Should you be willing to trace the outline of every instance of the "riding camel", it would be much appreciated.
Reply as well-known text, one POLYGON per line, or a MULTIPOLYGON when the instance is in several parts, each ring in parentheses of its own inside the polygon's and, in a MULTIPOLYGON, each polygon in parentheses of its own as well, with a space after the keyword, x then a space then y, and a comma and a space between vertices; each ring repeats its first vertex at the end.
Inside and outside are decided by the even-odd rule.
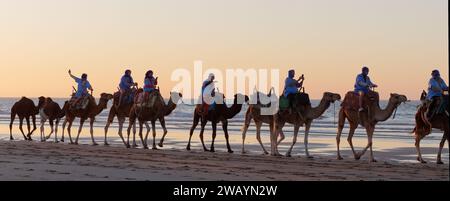
POLYGON ((230 146, 229 142, 228 127, 228 119, 231 119, 241 111, 243 103, 249 101, 248 96, 240 94, 234 95, 234 99, 232 107, 228 107, 223 100, 225 100, 225 96, 217 91, 215 97, 216 103, 215 108, 207 112, 203 119, 202 112, 202 105, 198 104, 195 109, 194 114, 193 124, 190 130, 189 142, 186 149, 190 151, 190 146, 193 133, 199 122, 201 119, 201 126, 200 137, 201 141, 204 151, 215 152, 214 144, 216 136, 217 125, 218 121, 222 123, 222 127, 224 131, 228 152, 229 153, 233 153, 230 146), (207 149, 204 143, 203 135, 205 127, 208 121, 211 121, 212 127, 212 141, 210 150, 207 149))
MULTIPOLYGON (((294 131, 293 142, 286 154, 287 157, 290 157, 293 148, 296 143, 299 129, 304 123, 305 127, 305 134, 304 139, 305 149, 305 153, 308 158, 312 158, 309 153, 308 148, 308 143, 309 133, 313 120, 318 118, 329 108, 332 103, 341 99, 341 96, 338 94, 329 92, 325 92, 318 106, 312 108, 311 105, 304 105, 305 109, 303 113, 303 117, 300 116, 298 112, 292 112, 280 111, 274 115, 274 124, 275 128, 274 130, 275 134, 271 135, 272 155, 280 155, 278 151, 278 146, 284 138, 282 131, 283 128, 286 123, 293 124, 294 126, 294 131), (281 139, 277 142, 276 140, 279 134, 281 135, 281 139)), ((297 103, 292 103, 298 105, 297 108, 302 106, 298 104, 298 100, 297 103)))
MULTIPOLYGON (((65 128, 66 123, 69 123, 67 129, 69 136, 70 144, 78 144, 78 139, 83 127, 84 122, 88 119, 90 119, 90 131, 92 143, 94 145, 99 145, 95 141, 93 135, 93 126, 96 116, 102 112, 107 106, 109 100, 113 99, 113 94, 103 93, 100 95, 100 99, 98 105, 95 100, 92 96, 88 96, 89 100, 87 107, 83 109, 78 109, 69 107, 66 111, 66 116, 65 120, 63 124, 63 131, 65 128), (72 140, 71 133, 71 129, 73 122, 77 117, 80 118, 80 123, 77 136, 74 143, 72 140)), ((64 136, 64 131, 63 134, 64 136)))
POLYGON ((62 110, 58 103, 54 102, 51 98, 46 98, 41 96, 40 98, 39 96, 39 103, 38 105, 42 106, 39 108, 40 120, 40 131, 41 141, 45 141, 45 140, 50 138, 53 133, 55 133, 55 140, 54 142, 58 143, 57 135, 58 131, 58 127, 61 117, 62 119, 65 115, 65 111, 69 105, 65 104, 63 109, 62 110), (44 127, 45 123, 48 119, 50 125, 51 131, 48 136, 45 136, 44 131, 44 127), (54 123, 55 121, 55 125, 54 127, 54 123))
POLYGON ((337 160, 342 160, 343 159, 340 154, 340 146, 339 148, 341 134, 344 127, 345 121, 347 119, 350 125, 349 135, 347 139, 351 147, 355 159, 358 160, 364 155, 366 151, 370 148, 370 155, 369 162, 376 162, 373 156, 372 144, 373 145, 372 140, 376 124, 381 121, 385 121, 390 118, 399 105, 407 101, 407 96, 394 93, 391 93, 387 106, 382 110, 379 105, 379 96, 377 92, 369 91, 363 98, 363 105, 366 106, 365 110, 358 112, 359 105, 358 102, 359 97, 352 91, 349 91, 346 95, 340 109, 339 114, 338 128, 336 140, 337 142, 337 160), (366 130, 368 140, 368 144, 360 153, 356 153, 352 141, 353 136, 358 125, 363 126, 366 130))
MULTIPOLYGON (((124 122, 125 122, 126 118, 129 118, 130 111, 134 104, 133 102, 126 104, 122 104, 118 107, 112 107, 109 113, 107 123, 105 127, 105 145, 108 145, 107 140, 107 135, 108 129, 111 124, 116 116, 118 120, 119 126, 119 131, 118 133, 122 140, 125 146, 129 147, 127 143, 123 137, 122 131, 124 122)), ((177 105, 178 101, 183 95, 180 93, 171 92, 171 97, 168 102, 164 108, 164 116, 170 115, 177 105), (172 101, 172 97, 176 98, 172 101)), ((168 132, 165 125, 165 121, 164 117, 160 117, 159 120, 161 124, 164 131, 163 137, 158 145, 158 146, 163 147, 164 138, 168 132)), ((118 102, 119 96, 118 92, 114 93, 113 106, 118 102)), ((135 135, 133 135, 133 147, 137 147, 135 140, 135 135)), ((148 124, 149 123, 145 122, 147 128, 149 128, 148 124)), ((132 128, 135 130, 135 123, 132 128)))
MULTIPOLYGON (((129 117, 129 126, 127 132, 128 137, 127 138, 127 147, 130 147, 129 143, 129 139, 130 133, 132 127, 135 123, 137 118, 139 125, 139 136, 141 140, 144 149, 148 149, 147 141, 149 132, 149 128, 146 122, 150 121, 152 125, 152 129, 153 139, 152 149, 156 150, 157 149, 155 140, 156 136, 156 120, 158 120, 162 117, 163 119, 165 112, 165 103, 163 98, 157 89, 147 96, 148 100, 141 100, 133 105, 130 110, 129 117), (143 125, 146 124, 147 128, 147 133, 144 139, 143 134, 143 125)), ((143 92, 137 95, 139 100, 139 96, 144 97, 143 92)))
MULTIPOLYGON (((424 119, 426 118, 425 115, 427 108, 425 103, 419 107, 415 117, 416 124, 413 132, 415 135, 415 146, 417 151, 418 157, 417 155, 417 160, 422 163, 427 163, 422 157, 420 147, 420 142, 423 138, 431 133, 431 129, 424 119)), ((438 113, 434 115, 430 122, 432 127, 443 131, 443 136, 439 145, 439 149, 437 157, 437 164, 443 164, 441 157, 442 150, 445 144, 445 141, 449 142, 449 126, 448 105, 445 112, 441 113, 438 113)), ((425 101, 427 94, 424 90, 421 97, 421 101, 425 101)), ((449 95, 444 96, 448 104, 449 95)))
POLYGON ((266 95, 260 92, 256 91, 255 95, 256 97, 256 104, 250 104, 246 112, 245 117, 244 125, 242 129, 242 154, 246 153, 245 148, 245 142, 246 134, 250 125, 252 119, 253 120, 254 120, 256 128, 256 138, 257 140, 260 144, 263 150, 264 154, 269 154, 266 150, 261 140, 261 136, 260 136, 262 124, 265 123, 265 124, 269 124, 270 132, 271 133, 272 133, 273 125, 273 115, 261 115, 261 109, 264 108, 270 109, 271 105, 271 103, 266 104, 262 104, 261 101, 261 95, 263 95, 271 99, 272 95, 273 87, 267 95, 266 95))
POLYGON ((10 140, 14 140, 13 136, 12 135, 12 128, 16 115, 20 118, 19 119, 20 123, 19 128, 25 140, 32 140, 31 137, 32 133, 36 130, 36 116, 39 112, 39 109, 37 105, 36 107, 34 103, 32 100, 25 97, 22 97, 19 101, 14 104, 11 109, 11 116, 9 128, 10 130, 10 140), (24 119, 26 120, 28 132, 26 136, 22 128, 24 119), (32 118, 33 128, 34 129, 30 130, 30 117, 32 118))

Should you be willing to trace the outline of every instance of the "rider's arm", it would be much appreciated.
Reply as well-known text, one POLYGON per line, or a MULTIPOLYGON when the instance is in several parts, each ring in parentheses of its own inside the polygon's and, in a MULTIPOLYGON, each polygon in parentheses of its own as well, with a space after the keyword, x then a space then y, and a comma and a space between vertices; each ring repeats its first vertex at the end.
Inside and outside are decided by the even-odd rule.
POLYGON ((202 88, 205 88, 213 82, 214 81, 205 81, 203 84, 202 88))
POLYGON ((70 70, 69 73, 70 77, 76 81, 77 82, 79 82, 77 81, 81 79, 77 77, 72 74, 70 70))

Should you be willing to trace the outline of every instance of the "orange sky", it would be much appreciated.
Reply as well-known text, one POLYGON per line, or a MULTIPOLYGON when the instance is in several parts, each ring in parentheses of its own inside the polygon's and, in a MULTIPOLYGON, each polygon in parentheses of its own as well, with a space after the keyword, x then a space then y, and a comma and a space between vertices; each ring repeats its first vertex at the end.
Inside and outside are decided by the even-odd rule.
POLYGON ((356 75, 364 64, 370 67, 372 80, 380 86, 378 90, 385 99, 390 92, 402 93, 413 99, 417 99, 421 90, 425 88, 432 69, 439 68, 443 77, 448 78, 448 0, 377 0, 320 0, 277 1, 273 0, 223 1, 194 0, 190 1, 166 0, 141 1, 97 0, 90 1, 48 0, 0 0, 0 71, 3 75, 0 81, 0 97, 35 96, 68 97, 73 83, 66 74, 69 67, 77 74, 86 72, 97 93, 116 91, 120 76, 126 68, 132 69, 135 79, 142 84, 143 75, 147 69, 152 68, 159 78, 161 88, 166 97, 176 83, 170 80, 171 72, 180 67, 192 69, 194 60, 203 60, 203 68, 218 68, 225 72, 225 68, 279 68, 282 78, 291 66, 306 76, 305 87, 313 98, 319 98, 324 91, 343 93, 352 89, 356 75))

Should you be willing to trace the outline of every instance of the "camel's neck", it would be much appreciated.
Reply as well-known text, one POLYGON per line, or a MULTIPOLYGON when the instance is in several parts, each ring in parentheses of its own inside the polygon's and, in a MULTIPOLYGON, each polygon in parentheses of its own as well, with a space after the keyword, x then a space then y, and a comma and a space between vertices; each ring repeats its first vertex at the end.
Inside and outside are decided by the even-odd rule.
POLYGON ((226 115, 225 113, 226 119, 230 119, 237 115, 241 110, 242 108, 242 104, 238 104, 236 100, 235 100, 232 106, 231 107, 226 109, 226 115))
POLYGON ((169 104, 165 105, 164 112, 164 116, 166 116, 170 115, 177 106, 178 105, 174 102, 173 102, 172 98, 170 98, 168 103, 169 104))
POLYGON ((330 101, 326 100, 323 97, 318 106, 311 108, 307 114, 307 119, 314 119, 318 118, 328 109, 330 105, 330 101))
POLYGON ((374 104, 374 107, 372 107, 374 112, 375 118, 373 118, 377 121, 384 121, 388 119, 393 113, 397 106, 396 104, 391 101, 389 101, 388 104, 385 109, 381 109, 378 104, 374 104))
POLYGON ((94 115, 96 116, 100 114, 107 106, 107 101, 101 100, 100 100, 98 105, 96 105, 96 107, 94 111, 94 115))

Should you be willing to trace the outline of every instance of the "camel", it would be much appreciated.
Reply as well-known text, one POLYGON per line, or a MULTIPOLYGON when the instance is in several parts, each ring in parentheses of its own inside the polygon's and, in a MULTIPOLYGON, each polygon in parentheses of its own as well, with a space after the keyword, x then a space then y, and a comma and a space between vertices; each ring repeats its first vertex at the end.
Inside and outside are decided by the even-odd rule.
POLYGON ((11 109, 11 119, 9 127, 10 129, 10 140, 14 140, 13 136, 12 135, 12 126, 16 116, 16 114, 19 118, 20 123, 19 128, 25 140, 32 140, 31 137, 32 133, 36 130, 36 116, 39 112, 39 106, 35 106, 34 102, 32 100, 25 97, 22 97, 19 101, 14 104, 11 109), (24 119, 26 120, 28 132, 26 136, 22 128, 24 119), (30 117, 32 118, 33 128, 34 129, 30 130, 30 117))
MULTIPOLYGON (((417 160, 422 163, 427 163, 422 157, 420 147, 420 142, 423 138, 431 133, 429 126, 424 121, 425 116, 424 116, 427 109, 425 104, 419 107, 415 117, 416 124, 413 132, 415 135, 415 145, 418 156, 417 155, 417 160)), ((445 144, 445 140, 449 144, 449 125, 448 106, 447 109, 447 114, 443 113, 437 114, 436 113, 430 122, 433 128, 439 129, 439 130, 443 131, 443 136, 439 146, 439 149, 437 157, 437 164, 443 164, 441 157, 442 150, 445 144)), ((424 90, 422 94, 421 100, 424 101, 427 94, 424 90)), ((446 98, 448 103, 448 95, 443 97, 446 98)))
POLYGON ((41 141, 45 141, 45 140, 50 138, 53 133, 55 133, 55 141, 53 142, 57 143, 58 141, 57 137, 59 121, 65 116, 65 110, 67 109, 68 105, 66 104, 63 106, 67 108, 61 109, 61 108, 58 103, 54 102, 51 98, 46 98, 41 96, 40 98, 39 96, 39 104, 37 105, 41 105, 39 112, 41 120, 40 121, 40 133, 41 141), (51 131, 48 136, 45 137, 44 131, 44 127, 45 123, 48 119, 51 129, 51 131), (54 125, 54 120, 55 122, 55 128, 54 125))
MULTIPOLYGON (((70 144, 78 144, 78 140, 84 123, 89 117, 90 121, 90 131, 92 143, 94 145, 99 145, 95 141, 93 135, 93 126, 96 116, 102 112, 107 106, 109 100, 113 99, 113 95, 106 93, 101 93, 99 102, 97 105, 95 100, 91 95, 89 98, 89 103, 85 109, 73 109, 69 107, 66 111, 66 118, 63 124, 63 131, 65 128, 66 123, 69 123, 67 129, 69 136, 70 144), (74 121, 76 117, 80 117, 80 123, 77 136, 74 143, 72 140, 71 133, 71 128, 74 121)), ((64 136, 64 131, 63 134, 64 136)))
MULTIPOLYGON (((135 123, 137 118, 139 125, 139 136, 141 140, 144 149, 148 149, 148 145, 147 142, 149 131, 147 130, 147 133, 144 139, 143 134, 143 125, 148 121, 150 121, 152 125, 153 142, 152 147, 153 151, 157 149, 155 140, 156 136, 156 120, 164 117, 165 109, 165 103, 159 91, 155 90, 150 94, 148 98, 151 103, 151 106, 145 106, 147 105, 140 106, 139 103, 135 103, 132 107, 129 114, 129 126, 127 132, 128 137, 127 138, 127 147, 130 147, 129 143, 129 139, 131 128, 135 123)), ((160 123, 165 124, 165 122, 163 121, 160 123)), ((148 125, 147 129, 149 129, 148 125)))
MULTIPOLYGON (((122 131, 124 122, 129 116, 130 110, 134 103, 133 102, 125 104, 123 103, 119 105, 120 92, 116 92, 113 96, 114 96, 113 101, 113 107, 111 107, 110 111, 108 116, 107 123, 104 129, 105 132, 104 145, 110 145, 107 141, 107 136, 108 130, 110 126, 113 122, 114 118, 117 116, 118 121, 119 125, 118 134, 122 140, 125 145, 127 145, 123 137, 122 131), (117 107, 115 106, 118 105, 117 107)), ((135 129, 135 125, 133 125, 134 130, 135 129)), ((136 91, 135 94, 136 96, 136 91)))
MULTIPOLYGON (((273 115, 261 115, 261 108, 263 107, 267 107, 267 108, 271 106, 271 103, 270 103, 266 105, 261 104, 260 100, 261 92, 256 91, 256 104, 250 104, 246 112, 245 117, 244 125, 242 129, 242 150, 241 152, 242 154, 246 153, 245 148, 245 142, 246 134, 250 125, 252 119, 254 120, 256 128, 256 138, 257 140, 260 144, 263 150, 264 154, 269 154, 266 150, 261 140, 260 132, 261 130, 262 123, 269 124, 270 132, 271 133, 272 133, 273 125, 273 115)), ((272 95, 273 87, 266 96, 270 98, 272 95)))
POLYGON ((340 109, 339 113, 338 128, 336 140, 337 144, 337 160, 342 160, 343 159, 340 154, 340 146, 339 148, 341 134, 345 123, 345 119, 347 119, 350 125, 350 129, 348 137, 348 141, 351 147, 355 159, 358 160, 363 156, 366 151, 370 148, 370 153, 369 162, 376 162, 376 160, 374 159, 372 147, 373 143, 372 140, 376 124, 381 121, 385 121, 396 111, 398 106, 402 103, 407 102, 407 96, 394 93, 391 93, 389 98, 388 103, 385 109, 381 109, 379 105, 379 96, 377 92, 370 92, 364 96, 364 103, 365 101, 367 106, 364 111, 358 112, 358 106, 352 108, 345 105, 350 101, 355 100, 355 98, 352 99, 349 97, 354 96, 354 92, 350 90, 346 95, 340 109), (356 153, 356 152, 353 146, 352 139, 355 131, 359 124, 366 129, 368 139, 368 143, 364 149, 360 153, 356 153))
POLYGON ((190 150, 190 146, 193 133, 199 122, 201 119, 201 126, 200 137, 204 151, 215 152, 214 143, 216 137, 217 123, 222 121, 222 127, 224 131, 228 152, 229 153, 233 153, 230 146, 229 142, 228 127, 228 119, 231 119, 241 111, 243 103, 239 102, 241 101, 248 102, 249 100, 248 96, 240 94, 234 95, 234 99, 232 107, 228 107, 223 101, 225 98, 225 96, 217 92, 215 98, 217 103, 215 108, 208 112, 204 119, 201 114, 202 105, 198 104, 195 109, 194 114, 193 124, 190 130, 189 142, 186 148, 188 150, 190 150), (204 129, 208 121, 211 121, 212 127, 212 139, 211 148, 209 151, 205 146, 203 137, 204 129))
POLYGON ((287 157, 290 157, 293 148, 296 143, 299 129, 304 123, 305 127, 305 134, 304 139, 305 149, 305 153, 308 158, 313 158, 309 153, 308 147, 308 143, 309 133, 313 120, 318 118, 329 108, 331 104, 341 99, 341 96, 338 94, 329 92, 325 92, 318 106, 312 108, 311 105, 307 105, 302 118, 296 112, 290 113, 281 111, 274 115, 274 130, 275 134, 271 135, 272 155, 280 155, 278 151, 278 146, 284 138, 282 131, 282 129, 286 123, 293 124, 294 126, 294 133, 293 140, 292 144, 286 154, 287 157), (276 140, 279 133, 281 136, 281 138, 277 143, 276 140))
MULTIPOLYGON (((105 127, 105 145, 108 145, 107 140, 107 135, 108 129, 110 125, 113 121, 116 115, 119 123, 119 133, 118 133, 122 140, 125 146, 129 147, 128 144, 123 137, 122 131, 124 122, 126 118, 128 118, 132 107, 134 103, 133 102, 129 104, 124 104, 118 108, 112 107, 109 113, 107 123, 105 127)), ((158 119, 160 122, 164 131, 163 137, 158 145, 159 147, 163 147, 164 139, 168 132, 165 125, 165 121, 164 116, 170 115, 176 107, 178 102, 178 98, 182 97, 181 93, 172 92, 169 101, 164 108, 164 115, 158 119), (172 97, 177 97, 176 99, 172 100, 172 97)), ((119 97, 117 93, 114 96, 113 105, 115 105, 119 97)), ((137 147, 135 140, 135 135, 133 135, 133 147, 137 147)), ((149 131, 149 126, 147 122, 144 122, 147 128, 149 131)), ((133 125, 134 132, 135 134, 135 125, 133 125)))

